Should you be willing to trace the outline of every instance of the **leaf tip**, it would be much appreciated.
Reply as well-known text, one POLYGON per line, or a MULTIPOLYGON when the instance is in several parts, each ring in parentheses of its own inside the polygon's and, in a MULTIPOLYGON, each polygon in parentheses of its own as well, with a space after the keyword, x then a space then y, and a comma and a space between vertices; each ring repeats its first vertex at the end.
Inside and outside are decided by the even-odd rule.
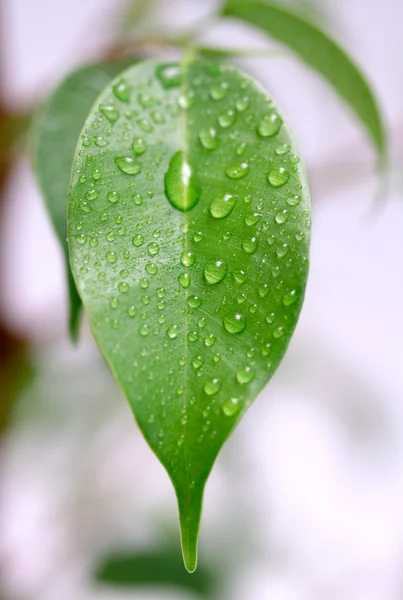
POLYGON ((177 492, 178 498, 179 518, 180 522, 181 542, 182 552, 185 568, 190 574, 196 571, 198 559, 198 542, 202 505, 203 490, 197 492, 193 489, 188 491, 183 495, 177 492))

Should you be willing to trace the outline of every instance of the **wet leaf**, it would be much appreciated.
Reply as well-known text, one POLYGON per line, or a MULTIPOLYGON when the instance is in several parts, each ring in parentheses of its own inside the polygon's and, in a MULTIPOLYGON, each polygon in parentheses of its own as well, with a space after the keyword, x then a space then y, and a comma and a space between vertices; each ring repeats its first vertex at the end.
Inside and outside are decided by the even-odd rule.
POLYGON ((69 194, 69 238, 73 273, 100 348, 131 405, 147 441, 165 467, 175 487, 179 508, 183 554, 188 571, 196 568, 198 535, 204 485, 221 447, 241 417, 271 377, 284 354, 298 318, 304 295, 308 266, 310 204, 305 176, 292 133, 263 87, 236 68, 213 63, 165 64, 150 61, 126 71, 107 87, 89 115, 75 157, 69 194), (102 106, 112 106, 119 116, 112 126, 103 115, 102 106), (102 175, 95 183, 84 175, 97 169, 102 175))
POLYGON ((35 173, 57 236, 63 248, 68 284, 70 307, 70 331, 72 338, 76 339, 78 332, 81 303, 70 269, 67 241, 67 193, 75 149, 82 126, 95 99, 106 85, 123 67, 121 62, 119 65, 101 65, 84 67, 72 73, 57 87, 37 114, 31 133, 31 150, 35 173))
POLYGON ((337 92, 347 103, 361 122, 372 140, 380 158, 381 164, 385 161, 386 141, 385 128, 375 96, 364 75, 347 53, 326 33, 299 15, 270 2, 263 0, 227 0, 223 9, 224 16, 235 17, 253 25, 261 29, 296 53, 304 62, 315 70, 331 84, 337 92))

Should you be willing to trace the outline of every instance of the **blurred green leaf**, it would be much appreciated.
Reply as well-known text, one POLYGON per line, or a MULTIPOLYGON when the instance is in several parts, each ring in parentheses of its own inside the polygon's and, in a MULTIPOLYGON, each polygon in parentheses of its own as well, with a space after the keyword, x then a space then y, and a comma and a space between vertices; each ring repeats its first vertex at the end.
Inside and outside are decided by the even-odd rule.
MULTIPOLYGON (((67 241, 67 193, 73 157, 81 129, 91 107, 99 94, 109 81, 123 68, 121 63, 115 64, 88 66, 71 73, 53 92, 38 112, 34 121, 31 133, 31 149, 36 177, 44 198, 54 229, 63 248, 68 282, 70 306, 70 332, 73 340, 77 338, 81 303, 70 269, 67 241)), ((88 172, 86 176, 92 180, 92 173, 88 172)))
POLYGON ((284 9, 277 4, 262 0, 226 0, 223 9, 223 15, 240 19, 261 29, 296 53, 302 60, 325 78, 348 104, 362 123, 372 139, 382 164, 385 160, 386 144, 386 138, 385 129, 377 102, 369 84, 359 69, 343 49, 324 32, 297 14, 284 9))
POLYGON ((98 344, 131 405, 144 436, 169 473, 178 497, 183 551, 187 569, 194 571, 197 559, 197 543, 204 485, 221 447, 241 417, 274 373, 287 348, 302 305, 307 275, 310 231, 310 206, 306 179, 293 135, 264 89, 235 67, 206 62, 167 64, 149 61, 128 70, 107 86, 88 118, 74 159, 69 196, 69 236, 72 270, 98 344), (86 177, 89 168, 100 172, 99 180, 86 177), (105 116, 105 107, 112 107, 114 124, 105 116))
POLYGON ((99 582, 106 585, 132 588, 142 586, 163 586, 168 588, 172 587, 190 591, 204 597, 213 597, 215 586, 215 580, 212 573, 201 568, 195 573, 191 575, 183 568, 183 563, 180 553, 171 548, 161 551, 138 553, 128 553, 114 554, 105 558, 98 567, 95 573, 95 579, 99 582))

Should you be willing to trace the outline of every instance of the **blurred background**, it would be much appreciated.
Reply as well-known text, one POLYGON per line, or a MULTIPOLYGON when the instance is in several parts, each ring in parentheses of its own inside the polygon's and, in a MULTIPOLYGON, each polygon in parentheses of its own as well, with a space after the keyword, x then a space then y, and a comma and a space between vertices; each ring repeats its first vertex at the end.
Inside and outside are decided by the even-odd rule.
MULTIPOLYGON (((313 235, 310 276, 306 300, 297 330, 281 367, 224 448, 207 486, 201 533, 199 571, 188 576, 181 562, 175 497, 168 477, 142 438, 125 401, 109 373, 84 322, 79 347, 72 347, 67 336, 67 298, 62 255, 35 182, 23 140, 13 143, 34 108, 73 67, 104 57, 119 35, 177 34, 200 25, 218 3, 213 0, 75 0, 52 2, 45 0, 0 0, 0 600, 152 600, 206 598, 217 600, 399 600, 403 599, 403 268, 403 3, 399 0, 289 0, 339 39, 361 65, 378 96, 389 130, 391 169, 387 191, 378 179, 371 147, 358 123, 328 86, 295 59, 257 59, 236 61, 263 83, 289 117, 305 157, 313 204, 313 235)), ((231 21, 221 25, 208 20, 202 39, 206 44, 253 48, 270 47, 263 34, 231 21)))

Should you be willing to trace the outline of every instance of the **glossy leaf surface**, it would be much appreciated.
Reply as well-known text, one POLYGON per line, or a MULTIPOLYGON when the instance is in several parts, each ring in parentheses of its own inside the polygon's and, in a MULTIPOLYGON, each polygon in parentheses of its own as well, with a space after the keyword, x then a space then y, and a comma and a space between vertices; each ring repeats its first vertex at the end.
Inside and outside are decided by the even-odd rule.
POLYGON ((63 248, 68 282, 70 309, 70 334, 75 339, 77 335, 81 302, 70 269, 67 241, 67 194, 74 154, 80 132, 90 109, 96 98, 109 81, 124 67, 120 65, 91 66, 79 69, 68 76, 53 92, 37 115, 31 134, 31 148, 35 173, 57 236, 63 248))
POLYGON ((344 99, 360 120, 373 142, 383 163, 386 148, 385 131, 378 105, 370 86, 363 74, 346 52, 328 35, 299 15, 283 8, 278 4, 263 0, 227 0, 224 5, 223 15, 238 18, 261 29, 296 53, 304 62, 315 70, 331 84, 340 96, 344 99))
POLYGON ((130 403, 146 439, 168 472, 177 493, 185 564, 190 571, 196 568, 197 542, 204 485, 221 446, 249 405, 270 379, 285 352, 302 305, 308 267, 310 210, 306 179, 291 132, 272 101, 258 83, 234 67, 205 62, 177 65, 149 61, 126 71, 107 87, 87 119, 74 160, 69 198, 69 239, 73 272, 97 342, 130 403), (104 115, 103 106, 113 107, 117 117, 113 125, 104 115))

